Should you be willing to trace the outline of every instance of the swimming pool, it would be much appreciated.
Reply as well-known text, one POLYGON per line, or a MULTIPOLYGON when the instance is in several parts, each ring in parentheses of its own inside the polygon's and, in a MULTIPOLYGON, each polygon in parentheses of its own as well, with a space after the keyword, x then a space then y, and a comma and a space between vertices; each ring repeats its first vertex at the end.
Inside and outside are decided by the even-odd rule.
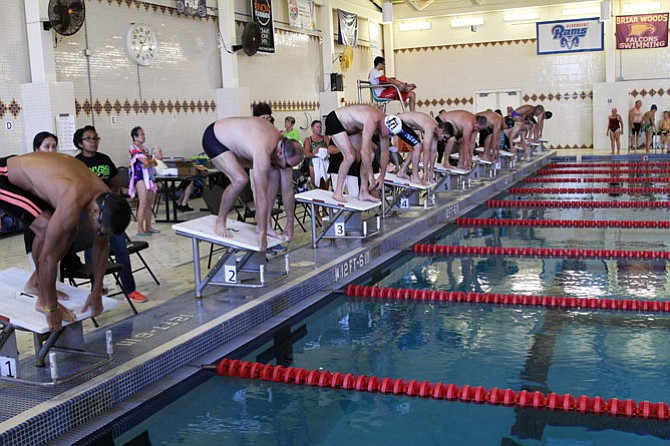
MULTIPOLYGON (((625 312, 583 309, 558 309, 466 303, 413 301, 333 296, 322 309, 283 328, 273 339, 244 354, 244 360, 284 364, 309 369, 465 385, 504 388, 640 401, 670 401, 667 346, 670 340, 669 315, 656 312, 625 312)), ((122 444, 147 429, 153 444, 380 444, 539 445, 578 444, 607 445, 664 444, 670 436, 670 422, 559 411, 469 403, 213 376, 117 438, 115 444, 122 444)), ((627 299, 670 299, 669 265, 666 260, 534 258, 465 255, 457 256, 407 254, 371 274, 365 283, 384 287, 627 299)), ((666 232, 650 229, 585 229, 525 227, 450 227, 431 243, 467 246, 669 250, 666 232)), ((481 207, 469 215, 480 217, 544 219, 667 220, 667 211, 618 209, 488 209, 481 207)), ((668 200, 664 195, 653 195, 657 200, 668 200)))

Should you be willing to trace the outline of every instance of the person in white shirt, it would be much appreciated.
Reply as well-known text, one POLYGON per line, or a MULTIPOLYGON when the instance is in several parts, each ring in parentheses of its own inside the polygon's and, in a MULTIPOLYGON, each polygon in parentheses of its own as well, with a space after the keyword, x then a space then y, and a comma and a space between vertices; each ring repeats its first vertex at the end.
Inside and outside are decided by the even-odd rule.
POLYGON ((416 85, 401 81, 395 78, 385 76, 383 72, 385 65, 385 59, 378 55, 374 60, 374 68, 370 71, 368 80, 372 85, 387 84, 392 84, 399 88, 389 87, 380 87, 374 89, 375 95, 380 98, 386 98, 390 99, 401 100, 398 96, 398 89, 402 96, 402 100, 409 107, 409 111, 415 111, 416 96, 415 91, 416 85))

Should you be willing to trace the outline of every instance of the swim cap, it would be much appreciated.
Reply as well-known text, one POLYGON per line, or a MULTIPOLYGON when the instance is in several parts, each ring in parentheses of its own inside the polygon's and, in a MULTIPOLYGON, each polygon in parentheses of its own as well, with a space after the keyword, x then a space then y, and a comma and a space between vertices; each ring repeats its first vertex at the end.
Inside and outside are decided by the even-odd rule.
POLYGON ((657 105, 655 104, 654 103, 651 107, 652 110, 657 110, 657 105))
POLYGON ((388 129, 392 134, 397 135, 402 129, 402 122, 398 116, 394 115, 387 115, 384 120, 385 124, 388 129))
POLYGON ((553 115, 551 111, 546 111, 544 114, 544 118, 547 119, 551 119, 551 118, 553 115))

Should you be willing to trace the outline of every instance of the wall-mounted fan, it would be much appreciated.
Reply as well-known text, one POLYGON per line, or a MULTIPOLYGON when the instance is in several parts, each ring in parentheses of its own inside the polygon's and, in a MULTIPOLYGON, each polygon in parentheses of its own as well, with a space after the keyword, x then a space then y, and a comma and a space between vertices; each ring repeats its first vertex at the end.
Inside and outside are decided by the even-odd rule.
POLYGON ((354 56, 353 46, 345 46, 341 55, 340 56, 340 68, 343 73, 347 71, 351 66, 353 62, 354 56))
POLYGON ((57 33, 66 36, 74 35, 83 25, 85 18, 85 6, 83 0, 50 0, 48 4, 48 14, 50 25, 57 33))
POLYGON ((245 53, 249 56, 253 56, 258 50, 261 44, 261 29, 259 25, 255 22, 248 22, 245 26, 242 35, 242 45, 233 45, 232 50, 237 51, 243 49, 245 53))

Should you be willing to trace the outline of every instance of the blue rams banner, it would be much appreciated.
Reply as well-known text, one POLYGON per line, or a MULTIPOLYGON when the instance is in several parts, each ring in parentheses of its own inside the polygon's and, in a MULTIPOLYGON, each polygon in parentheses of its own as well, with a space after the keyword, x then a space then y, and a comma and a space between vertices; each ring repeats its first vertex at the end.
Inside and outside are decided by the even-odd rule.
POLYGON ((536 24, 537 34, 537 54, 548 54, 592 51, 602 51, 604 46, 603 44, 604 32, 603 24, 598 17, 593 18, 544 22, 539 22, 536 24))

